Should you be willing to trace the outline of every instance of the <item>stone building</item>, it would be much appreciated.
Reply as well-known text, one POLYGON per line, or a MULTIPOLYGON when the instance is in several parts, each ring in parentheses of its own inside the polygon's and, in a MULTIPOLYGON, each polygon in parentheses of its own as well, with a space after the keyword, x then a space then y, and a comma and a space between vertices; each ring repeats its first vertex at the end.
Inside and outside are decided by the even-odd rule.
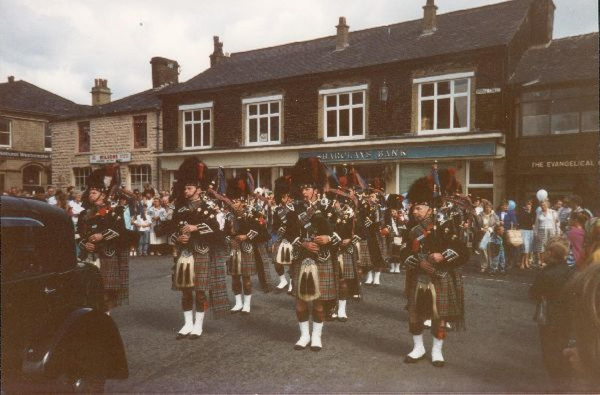
POLYGON ((531 48, 524 55, 516 71, 510 80, 514 93, 512 113, 514 119, 507 143, 507 160, 511 176, 509 193, 520 201, 526 198, 533 198, 537 190, 546 189, 552 199, 575 193, 583 197, 585 207, 600 209, 599 136, 599 90, 598 75, 599 65, 598 42, 598 32, 589 34, 563 38, 553 41, 550 45, 531 48))
POLYGON ((222 43, 215 36, 210 68, 188 81, 160 91, 164 114, 164 152, 159 155, 164 170, 163 187, 168 187, 179 164, 190 154, 198 155, 210 166, 224 166, 229 176, 250 167, 258 184, 268 186, 302 156, 316 155, 332 166, 353 163, 366 178, 378 176, 385 178, 388 192, 405 192, 412 181, 428 172, 434 159, 440 161, 442 167, 454 167, 467 192, 498 201, 505 196, 506 182, 505 138, 510 125, 506 103, 509 99, 508 82, 524 52, 532 47, 549 43, 552 38, 554 6, 551 0, 518 0, 438 15, 434 0, 427 0, 422 19, 357 31, 350 31, 350 21, 340 18, 334 35, 313 40, 224 55, 222 43))
POLYGON ((111 92, 106 80, 97 79, 92 90, 92 106, 80 106, 75 110, 53 122, 51 126, 54 149, 52 157, 53 163, 53 182, 58 188, 73 185, 80 190, 84 188, 86 178, 95 166, 120 161, 123 185, 132 190, 142 189, 145 184, 159 185, 160 164, 156 154, 162 150, 162 115, 160 101, 156 96, 161 89, 178 82, 179 66, 176 61, 158 57, 151 59, 152 69, 152 89, 114 101, 110 99, 111 92))
POLYGON ((22 80, 16 81, 11 75, 6 83, 0 83, 0 193, 14 187, 31 192, 46 188, 51 182, 51 165, 52 143, 49 122, 77 108, 77 104, 22 80))

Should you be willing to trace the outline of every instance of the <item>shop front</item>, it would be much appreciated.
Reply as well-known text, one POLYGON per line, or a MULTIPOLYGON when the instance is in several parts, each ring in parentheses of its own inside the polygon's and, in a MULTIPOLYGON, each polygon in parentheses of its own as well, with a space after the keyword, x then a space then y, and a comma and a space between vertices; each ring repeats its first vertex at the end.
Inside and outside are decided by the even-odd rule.
POLYGON ((0 150, 0 191, 4 191, 14 187, 30 193, 37 192, 45 190, 50 181, 51 165, 51 156, 50 152, 29 152, 13 150, 0 150))

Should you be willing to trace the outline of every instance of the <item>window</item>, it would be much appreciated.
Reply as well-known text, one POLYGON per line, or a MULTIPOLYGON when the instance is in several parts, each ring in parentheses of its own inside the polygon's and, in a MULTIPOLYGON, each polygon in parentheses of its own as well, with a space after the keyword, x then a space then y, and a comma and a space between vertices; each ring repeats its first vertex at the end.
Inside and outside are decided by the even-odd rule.
POLYGON ((470 130, 470 111, 471 79, 474 75, 473 71, 442 76, 428 77, 412 80, 418 87, 418 130, 420 134, 433 134, 447 132, 466 132, 470 130))
POLYGON ((74 179, 75 189, 79 191, 81 191, 85 190, 86 186, 86 182, 88 177, 91 173, 91 167, 84 167, 80 168, 75 168, 73 169, 74 175, 74 179))
POLYGON ((321 90, 320 94, 324 95, 324 141, 360 139, 364 139, 366 126, 365 118, 365 95, 368 85, 362 85, 353 87, 321 90))
POLYGON ((487 160, 485 161, 471 161, 467 162, 467 188, 466 193, 482 198, 484 198, 492 202, 493 200, 494 177, 493 166, 493 160, 487 160))
POLYGON ((10 147, 11 145, 11 121, 7 119, 3 118, 0 118, 0 147, 10 147))
POLYGON ((42 170, 39 166, 35 165, 28 165, 23 169, 22 176, 22 180, 24 189, 28 190, 32 190, 36 187, 41 187, 41 178, 42 170))
POLYGON ((131 190, 137 189, 141 191, 144 189, 144 185, 151 183, 151 169, 150 165, 141 165, 135 166, 131 165, 133 166, 129 166, 131 178, 131 190))
POLYGON ((598 121, 599 117, 597 87, 574 87, 560 89, 524 92, 521 97, 520 112, 520 133, 520 137, 528 137, 565 134, 594 131, 599 131, 598 121))
POLYGON ((183 105, 179 107, 183 114, 183 149, 211 148, 211 134, 212 102, 207 103, 204 103, 188 105, 183 105))
POLYGON ((78 122, 78 130, 79 152, 90 152, 90 121, 84 122, 78 122))
POLYGON ((52 149, 52 135, 51 130, 49 126, 49 124, 45 124, 44 129, 44 147, 45 151, 51 151, 52 149))
POLYGON ((133 131, 134 145, 134 149, 140 149, 148 147, 147 134, 147 115, 142 115, 140 116, 133 116, 133 131))
POLYGON ((282 95, 259 98, 245 99, 241 102, 245 105, 246 117, 246 145, 258 145, 281 144, 281 113, 282 95))

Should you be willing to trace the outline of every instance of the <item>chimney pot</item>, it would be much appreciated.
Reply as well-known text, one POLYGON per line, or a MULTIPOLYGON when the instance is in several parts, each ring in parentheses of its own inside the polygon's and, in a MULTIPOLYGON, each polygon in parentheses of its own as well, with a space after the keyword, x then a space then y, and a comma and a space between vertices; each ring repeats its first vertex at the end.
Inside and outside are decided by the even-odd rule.
POLYGON ((179 65, 177 61, 164 58, 160 57, 154 57, 150 60, 152 71, 152 84, 153 88, 157 88, 164 85, 169 84, 174 84, 178 83, 179 65))
POLYGON ((436 19, 436 15, 438 7, 435 4, 435 0, 427 0, 426 5, 422 8, 424 9, 423 28, 423 34, 431 34, 437 30, 436 19))
POLYGON ((14 76, 8 76, 8 82, 10 83, 14 83, 14 76))
POLYGON ((224 53, 223 52, 223 43, 219 41, 219 36, 213 36, 214 49, 212 54, 210 56, 210 61, 211 67, 212 67, 222 62, 225 57, 224 53))
POLYGON ((111 92, 109 87, 108 89, 107 80, 105 79, 94 79, 94 86, 91 90, 92 98, 92 104, 93 106, 106 104, 110 103, 111 99, 111 92))
POLYGON ((348 33, 349 27, 346 23, 346 18, 342 16, 339 18, 339 22, 337 26, 336 25, 337 30, 336 43, 336 50, 342 50, 349 46, 348 39, 348 33))

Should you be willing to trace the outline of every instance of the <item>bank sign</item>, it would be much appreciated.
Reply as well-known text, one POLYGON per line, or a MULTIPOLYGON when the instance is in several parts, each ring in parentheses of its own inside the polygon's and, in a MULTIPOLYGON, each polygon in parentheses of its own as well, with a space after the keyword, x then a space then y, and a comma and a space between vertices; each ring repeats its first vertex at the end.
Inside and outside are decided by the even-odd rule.
POLYGON ((90 156, 90 164, 106 164, 120 162, 131 162, 131 153, 125 152, 126 153, 104 154, 98 154, 90 156))
POLYGON ((395 161, 405 159, 446 158, 487 156, 492 156, 496 154, 496 150, 495 143, 471 143, 473 144, 426 146, 408 146, 404 147, 398 146, 372 149, 354 150, 309 151, 300 153, 301 158, 316 156, 325 162, 349 162, 372 161, 395 161))

